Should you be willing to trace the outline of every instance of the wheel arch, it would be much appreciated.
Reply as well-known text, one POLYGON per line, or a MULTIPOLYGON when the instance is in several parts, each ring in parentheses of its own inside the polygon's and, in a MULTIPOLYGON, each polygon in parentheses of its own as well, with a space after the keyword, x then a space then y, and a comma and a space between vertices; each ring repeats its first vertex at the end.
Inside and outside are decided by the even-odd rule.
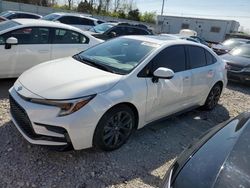
POLYGON ((122 103, 118 103, 109 108, 104 114, 113 108, 117 107, 118 106, 125 105, 129 107, 133 112, 135 116, 135 122, 136 120, 135 125, 136 125, 135 129, 138 129, 139 119, 139 114, 138 110, 135 105, 129 102, 120 102, 122 103))

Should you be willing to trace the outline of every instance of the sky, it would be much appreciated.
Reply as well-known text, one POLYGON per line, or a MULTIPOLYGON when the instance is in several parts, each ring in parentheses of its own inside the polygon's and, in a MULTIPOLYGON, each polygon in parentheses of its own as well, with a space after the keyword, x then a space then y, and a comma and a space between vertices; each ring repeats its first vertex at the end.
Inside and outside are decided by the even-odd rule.
MULTIPOLYGON (((250 33, 250 0, 165 0, 164 15, 184 16, 191 17, 213 18, 218 19, 235 20, 240 22, 241 26, 243 26, 244 30, 250 33)), ((162 0, 134 0, 137 6, 141 12, 150 11, 150 12, 154 11, 158 14, 161 14, 162 0)))

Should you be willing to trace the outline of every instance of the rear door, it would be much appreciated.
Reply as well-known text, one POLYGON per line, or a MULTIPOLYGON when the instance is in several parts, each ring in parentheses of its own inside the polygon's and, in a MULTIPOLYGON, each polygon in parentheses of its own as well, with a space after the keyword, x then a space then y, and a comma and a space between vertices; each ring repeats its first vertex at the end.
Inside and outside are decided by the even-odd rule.
POLYGON ((15 37, 18 41, 18 45, 12 45, 10 49, 2 49, 4 54, 12 54, 4 56, 4 61, 7 61, 7 62, 1 62, 5 64, 5 71, 11 76, 18 76, 26 70, 40 63, 50 60, 51 56, 50 32, 50 28, 36 27, 27 27, 21 29, 15 30, 5 34, 3 37, 5 41, 10 37, 15 37), (9 63, 8 59, 12 61, 9 61, 9 63))
POLYGON ((89 38, 77 32, 70 30, 56 28, 53 30, 52 49, 52 59, 55 59, 70 56, 74 55, 90 47, 89 40, 89 38))
POLYGON ((149 122, 171 114, 175 113, 191 106, 192 104, 189 103, 191 88, 191 71, 186 70, 186 54, 184 46, 180 45, 168 47, 166 49, 162 50, 159 54, 155 56, 151 62, 150 72, 153 73, 157 68, 162 67, 168 68, 174 71, 175 75, 172 79, 160 79, 156 82, 153 81, 152 78, 146 78, 148 88, 147 107, 147 116, 146 121, 149 122))
POLYGON ((186 46, 189 57, 189 69, 191 69, 192 75, 192 94, 193 102, 196 103, 198 102, 205 97, 206 97, 210 90, 212 85, 216 69, 215 71, 213 64, 213 56, 205 49, 201 47, 188 45, 190 46, 186 46))

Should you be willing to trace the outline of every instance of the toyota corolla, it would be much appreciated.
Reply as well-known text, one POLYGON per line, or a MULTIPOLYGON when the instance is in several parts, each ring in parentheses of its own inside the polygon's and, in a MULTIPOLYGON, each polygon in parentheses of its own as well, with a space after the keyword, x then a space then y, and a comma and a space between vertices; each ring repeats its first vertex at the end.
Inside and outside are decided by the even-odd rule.
POLYGON ((94 146, 104 150, 115 150, 124 144, 135 130, 141 128, 149 123, 167 116, 201 106, 209 110, 213 109, 217 104, 223 89, 227 83, 225 64, 214 52, 207 47, 193 42, 157 36, 125 36, 105 42, 71 57, 55 60, 35 66, 22 74, 10 90, 10 102, 12 119, 17 128, 26 139, 33 144, 58 146, 65 148, 72 146, 76 150, 87 148, 94 146))

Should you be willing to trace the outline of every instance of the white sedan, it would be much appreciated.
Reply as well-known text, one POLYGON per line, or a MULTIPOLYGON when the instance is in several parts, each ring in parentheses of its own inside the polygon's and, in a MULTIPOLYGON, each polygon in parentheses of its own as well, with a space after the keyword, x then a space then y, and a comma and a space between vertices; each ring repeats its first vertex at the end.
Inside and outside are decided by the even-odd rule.
POLYGON ((113 150, 118 148, 126 142, 135 129, 141 128, 147 124, 164 117, 195 107, 202 106, 209 111, 215 107, 227 82, 225 63, 209 48, 200 44, 182 40, 175 40, 163 38, 158 36, 126 36, 107 41, 74 56, 41 64, 22 74, 10 90, 10 102, 12 119, 17 128, 28 141, 34 144, 67 147, 72 145, 75 150, 96 146, 104 150, 113 150))
POLYGON ((4 78, 17 77, 26 70, 33 66, 46 61, 73 55, 82 51, 103 41, 97 39, 77 28, 63 24, 41 20, 25 19, 18 19, 0 23, 0 78, 4 78))

